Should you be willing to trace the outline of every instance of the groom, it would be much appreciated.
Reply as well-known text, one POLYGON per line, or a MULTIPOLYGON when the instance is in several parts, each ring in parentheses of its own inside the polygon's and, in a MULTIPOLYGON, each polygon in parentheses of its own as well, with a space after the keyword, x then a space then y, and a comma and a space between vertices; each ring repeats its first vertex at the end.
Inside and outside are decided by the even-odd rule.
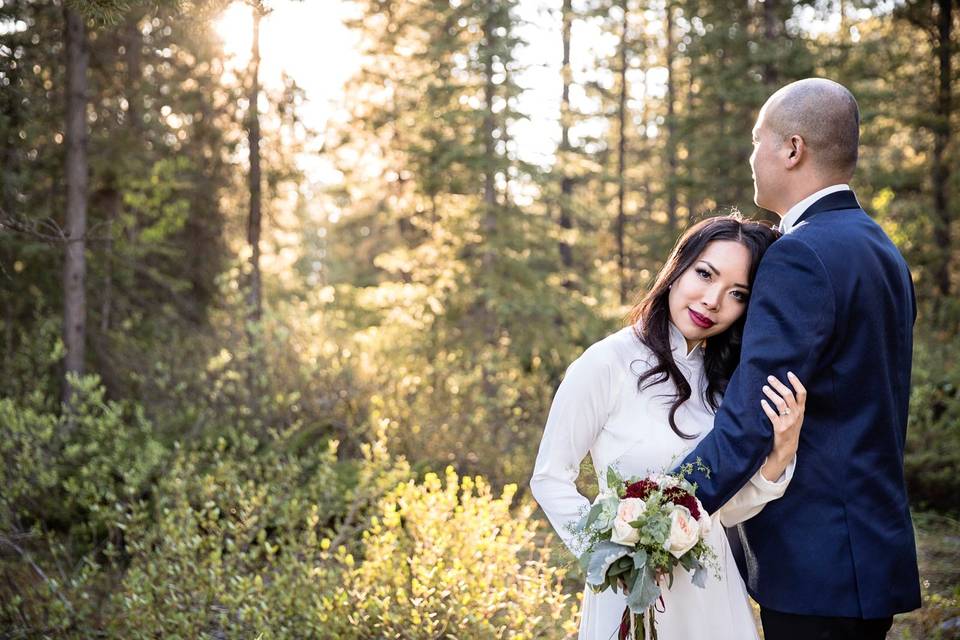
POLYGON ((795 372, 809 391, 794 477, 785 495, 740 527, 749 591, 759 605, 766 640, 884 639, 895 615, 921 606, 915 544, 902 464, 910 390, 912 332, 916 311, 911 275, 903 258, 881 228, 866 214, 848 186, 858 158, 859 112, 855 99, 843 85, 815 77, 787 85, 772 95, 761 109, 753 133, 752 167, 757 205, 780 215, 784 236, 772 245, 761 262, 751 293, 739 367, 731 379, 713 429, 683 462, 701 458, 711 472, 693 474, 702 503, 712 513, 725 503, 761 465, 772 444, 772 431, 759 403, 769 373, 785 381, 787 371, 795 372))

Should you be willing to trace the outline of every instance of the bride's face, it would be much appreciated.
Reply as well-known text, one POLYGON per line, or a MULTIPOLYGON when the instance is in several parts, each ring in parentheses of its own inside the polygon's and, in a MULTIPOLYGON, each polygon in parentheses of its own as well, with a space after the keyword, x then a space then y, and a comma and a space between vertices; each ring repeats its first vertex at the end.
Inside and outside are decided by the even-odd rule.
POLYGON ((672 284, 668 298, 671 319, 686 339, 688 349, 703 339, 722 333, 737 321, 746 310, 749 293, 748 280, 750 264, 750 253, 744 245, 736 241, 719 240, 710 243, 687 270, 672 284))

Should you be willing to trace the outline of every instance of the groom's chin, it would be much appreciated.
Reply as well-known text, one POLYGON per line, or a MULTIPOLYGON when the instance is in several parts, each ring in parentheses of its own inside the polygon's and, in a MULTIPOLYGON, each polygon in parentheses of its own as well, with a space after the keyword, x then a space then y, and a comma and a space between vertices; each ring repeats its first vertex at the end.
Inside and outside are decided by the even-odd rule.
POLYGON ((769 205, 764 198, 763 199, 756 188, 755 189, 753 200, 755 205, 759 208, 766 210, 773 210, 767 205, 769 205))

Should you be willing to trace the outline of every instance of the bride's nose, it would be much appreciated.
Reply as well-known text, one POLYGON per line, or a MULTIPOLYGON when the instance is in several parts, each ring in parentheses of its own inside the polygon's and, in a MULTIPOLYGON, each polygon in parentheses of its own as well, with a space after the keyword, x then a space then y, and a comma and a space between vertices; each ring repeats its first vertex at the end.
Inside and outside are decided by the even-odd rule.
POLYGON ((720 299, 720 293, 715 287, 709 287, 704 293, 702 300, 704 307, 710 310, 714 311, 718 308, 720 299))

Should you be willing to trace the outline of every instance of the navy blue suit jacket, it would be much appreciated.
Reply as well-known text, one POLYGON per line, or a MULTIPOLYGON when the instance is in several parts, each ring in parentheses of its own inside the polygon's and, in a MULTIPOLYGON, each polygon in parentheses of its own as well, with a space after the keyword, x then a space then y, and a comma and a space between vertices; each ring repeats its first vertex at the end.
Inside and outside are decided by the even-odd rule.
POLYGON ((699 497, 710 513, 722 506, 757 470, 772 447, 772 428, 759 403, 767 374, 786 382, 786 371, 795 372, 809 391, 794 476, 783 498, 769 503, 761 513, 739 526, 746 561, 745 578, 751 596, 764 607, 782 612, 807 615, 881 618, 921 606, 915 543, 904 480, 903 457, 910 390, 913 327, 916 311, 912 279, 906 263, 886 234, 862 209, 851 191, 825 195, 802 215, 793 231, 775 242, 762 259, 751 293, 739 366, 731 378, 713 429, 684 460, 703 459, 711 474, 695 473, 699 497))

